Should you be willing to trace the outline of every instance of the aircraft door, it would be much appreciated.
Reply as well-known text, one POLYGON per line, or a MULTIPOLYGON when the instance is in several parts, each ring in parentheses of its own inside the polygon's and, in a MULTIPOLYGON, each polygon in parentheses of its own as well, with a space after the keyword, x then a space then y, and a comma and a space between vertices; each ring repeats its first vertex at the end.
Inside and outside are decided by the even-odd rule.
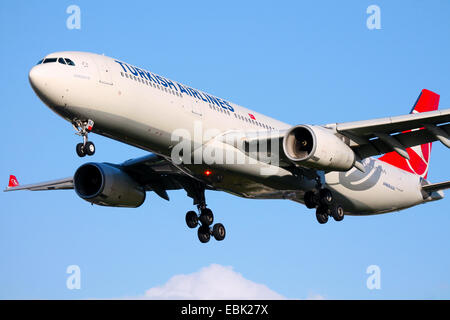
POLYGON ((111 71, 110 67, 108 63, 108 59, 107 58, 103 56, 98 56, 100 57, 96 57, 96 63, 99 75, 99 82, 103 84, 109 85, 113 85, 111 71))

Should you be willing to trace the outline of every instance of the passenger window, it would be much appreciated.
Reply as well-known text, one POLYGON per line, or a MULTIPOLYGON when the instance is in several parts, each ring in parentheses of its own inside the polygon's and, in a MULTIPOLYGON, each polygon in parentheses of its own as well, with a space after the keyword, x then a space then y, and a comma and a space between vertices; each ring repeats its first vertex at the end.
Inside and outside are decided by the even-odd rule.
POLYGON ((65 58, 65 62, 66 60, 67 65, 74 66, 75 66, 75 63, 71 60, 67 58, 65 58))
POLYGON ((62 64, 66 64, 66 63, 63 58, 58 58, 58 62, 62 64))

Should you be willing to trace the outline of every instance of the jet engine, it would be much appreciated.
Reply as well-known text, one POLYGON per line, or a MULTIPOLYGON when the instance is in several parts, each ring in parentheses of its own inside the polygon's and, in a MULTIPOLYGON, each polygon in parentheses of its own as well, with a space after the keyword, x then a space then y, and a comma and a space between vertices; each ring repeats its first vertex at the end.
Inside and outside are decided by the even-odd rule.
POLYGON ((297 125, 289 129, 283 139, 283 151, 287 158, 295 164, 301 166, 327 171, 347 171, 353 167, 355 162, 355 155, 352 149, 328 129, 317 126, 297 125))
POLYGON ((77 169, 74 175, 74 188, 79 197, 87 201, 98 205, 116 207, 130 207, 135 208, 140 206, 144 202, 146 195, 145 190, 133 179, 126 173, 118 168, 104 163, 86 163, 77 169))

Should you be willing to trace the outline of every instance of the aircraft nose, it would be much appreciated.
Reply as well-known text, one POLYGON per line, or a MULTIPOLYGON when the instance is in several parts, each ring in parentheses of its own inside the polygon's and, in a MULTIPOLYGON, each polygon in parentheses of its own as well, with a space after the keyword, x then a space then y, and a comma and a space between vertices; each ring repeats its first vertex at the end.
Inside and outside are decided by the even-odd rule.
POLYGON ((33 89, 37 90, 41 89, 41 91, 44 84, 44 78, 43 73, 42 66, 38 65, 36 66, 34 66, 29 72, 29 81, 33 89))
POLYGON ((60 79, 56 78, 52 74, 53 71, 45 65, 41 64, 33 67, 29 72, 29 81, 31 86, 33 90, 42 101, 46 104, 51 107, 58 106, 61 102, 60 79))

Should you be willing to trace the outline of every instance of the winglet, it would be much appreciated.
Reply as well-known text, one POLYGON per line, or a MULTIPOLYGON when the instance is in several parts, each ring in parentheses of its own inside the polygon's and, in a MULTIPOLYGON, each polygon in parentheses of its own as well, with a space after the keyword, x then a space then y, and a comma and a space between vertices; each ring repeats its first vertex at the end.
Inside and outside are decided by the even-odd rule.
POLYGON ((14 175, 10 175, 8 186, 8 188, 16 187, 19 186, 19 183, 17 179, 14 175))
POLYGON ((437 110, 439 105, 440 95, 436 93, 426 89, 422 89, 422 90, 413 107, 410 113, 419 113, 424 112, 433 111, 437 110))

